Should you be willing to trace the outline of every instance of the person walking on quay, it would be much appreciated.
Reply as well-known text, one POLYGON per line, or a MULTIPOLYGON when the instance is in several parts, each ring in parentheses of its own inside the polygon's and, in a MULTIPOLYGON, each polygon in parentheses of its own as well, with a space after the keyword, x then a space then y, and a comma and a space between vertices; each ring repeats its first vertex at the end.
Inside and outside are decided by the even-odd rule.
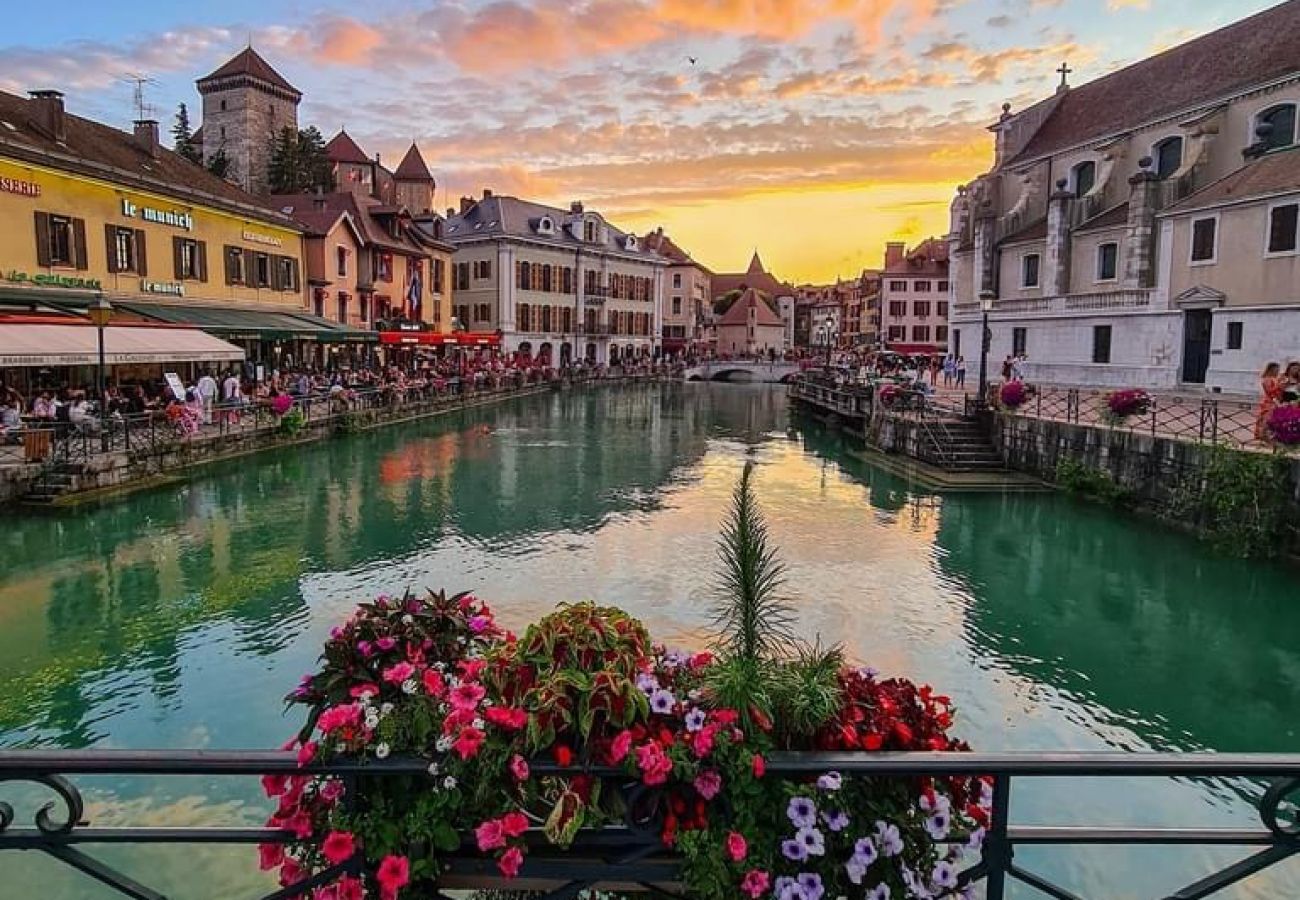
POLYGON ((956 388, 963 388, 965 385, 966 371, 966 364, 963 356, 959 355, 955 362, 956 388))
POLYGON ((242 394, 240 380, 236 371, 232 369, 224 380, 222 386, 222 402, 227 408, 226 416, 227 422, 232 424, 236 422, 239 414, 238 408, 242 402, 242 394))
POLYGON ((213 409, 218 393, 218 385, 216 380, 210 372, 206 372, 197 380, 196 389, 202 409, 201 415, 202 419, 202 424, 207 425, 212 424, 212 417, 213 409))
POLYGON ((1282 378, 1282 402, 1287 403, 1300 402, 1300 361, 1292 361, 1288 363, 1282 378))
POLYGON ((1027 354, 1021 353, 1012 357, 1011 364, 1012 380, 1021 382, 1025 381, 1025 368, 1027 361, 1027 354))
POLYGON ((1261 374, 1261 387, 1262 395, 1258 410, 1255 431, 1255 438, 1262 441, 1266 438, 1267 424, 1268 419, 1273 410, 1282 399, 1284 387, 1280 364, 1276 362, 1269 362, 1261 374))
POLYGON ((1013 363, 1012 356, 1008 355, 1004 360, 1001 370, 1002 378, 1003 382, 1008 382, 1012 380, 1013 376, 1013 363))
POLYGON ((945 356, 943 363, 943 379, 944 387, 952 387, 955 376, 955 360, 952 354, 950 353, 945 356))

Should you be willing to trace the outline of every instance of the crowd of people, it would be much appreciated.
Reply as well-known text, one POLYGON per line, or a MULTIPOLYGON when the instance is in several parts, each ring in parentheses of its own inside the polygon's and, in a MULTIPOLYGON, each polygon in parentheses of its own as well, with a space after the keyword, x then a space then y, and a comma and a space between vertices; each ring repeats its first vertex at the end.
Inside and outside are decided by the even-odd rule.
POLYGON ((1279 362, 1269 362, 1261 374, 1261 398, 1256 418, 1255 435, 1260 441, 1267 437, 1267 423, 1273 411, 1281 404, 1300 403, 1300 361, 1291 361, 1286 364, 1285 370, 1279 362))

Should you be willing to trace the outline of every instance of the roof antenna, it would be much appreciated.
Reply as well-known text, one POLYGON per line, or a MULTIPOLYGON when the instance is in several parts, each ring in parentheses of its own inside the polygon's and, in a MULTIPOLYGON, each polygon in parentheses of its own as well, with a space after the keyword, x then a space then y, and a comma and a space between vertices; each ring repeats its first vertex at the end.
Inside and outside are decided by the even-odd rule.
POLYGON ((158 81, 150 76, 138 73, 128 72, 117 79, 133 85, 133 104, 135 108, 135 117, 137 121, 146 119, 153 111, 152 106, 145 104, 145 85, 159 85, 158 81))

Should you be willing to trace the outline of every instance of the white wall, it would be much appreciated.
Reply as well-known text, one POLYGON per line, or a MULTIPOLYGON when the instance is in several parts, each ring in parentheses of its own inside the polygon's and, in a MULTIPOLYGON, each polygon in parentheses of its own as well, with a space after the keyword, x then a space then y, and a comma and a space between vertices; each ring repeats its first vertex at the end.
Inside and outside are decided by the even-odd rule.
POLYGON ((1300 360, 1300 305, 1283 308, 1252 308, 1246 309, 1225 307, 1214 310, 1212 318, 1211 353, 1206 385, 1228 393, 1258 395, 1260 374, 1267 362, 1279 362, 1284 368, 1289 361, 1300 360), (1227 332, 1229 322, 1242 322, 1243 338, 1242 349, 1227 350, 1227 332))

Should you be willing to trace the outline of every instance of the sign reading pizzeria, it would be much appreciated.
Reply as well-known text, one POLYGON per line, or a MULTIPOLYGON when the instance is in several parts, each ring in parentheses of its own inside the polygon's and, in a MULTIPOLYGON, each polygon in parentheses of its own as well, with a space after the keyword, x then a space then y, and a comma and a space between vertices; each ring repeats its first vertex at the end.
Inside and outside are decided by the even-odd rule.
POLYGON ((192 215, 186 212, 171 210, 162 210, 145 206, 140 206, 127 199, 122 199, 122 214, 131 218, 140 218, 146 221, 167 225, 187 230, 192 230, 194 224, 192 215))
POLYGON ((41 193, 41 186, 37 183, 9 177, 0 177, 0 191, 30 197, 39 197, 41 193))

